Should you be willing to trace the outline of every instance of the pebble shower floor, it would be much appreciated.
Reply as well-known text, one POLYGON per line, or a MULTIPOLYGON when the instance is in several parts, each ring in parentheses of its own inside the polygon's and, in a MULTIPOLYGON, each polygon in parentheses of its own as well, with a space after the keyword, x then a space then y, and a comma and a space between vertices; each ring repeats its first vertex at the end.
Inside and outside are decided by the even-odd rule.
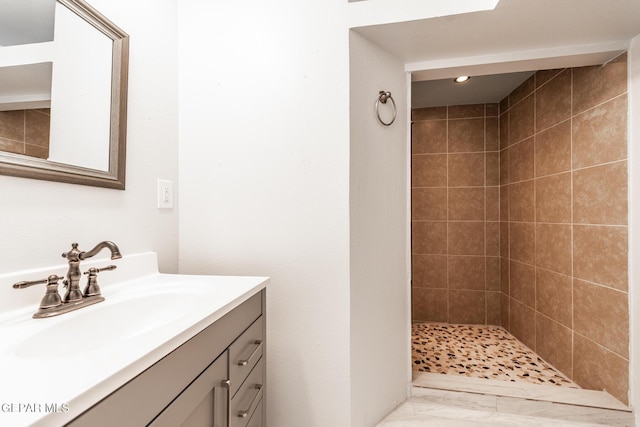
POLYGON ((412 353, 413 371, 448 374, 516 382, 522 382, 580 388, 519 341, 502 327, 487 325, 468 325, 433 323, 412 323, 412 353))

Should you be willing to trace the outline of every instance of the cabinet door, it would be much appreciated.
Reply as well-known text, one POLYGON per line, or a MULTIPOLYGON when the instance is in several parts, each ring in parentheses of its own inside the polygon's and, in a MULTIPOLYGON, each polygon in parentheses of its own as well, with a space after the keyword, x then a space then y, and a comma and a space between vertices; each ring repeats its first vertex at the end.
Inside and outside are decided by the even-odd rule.
POLYGON ((152 427, 174 427, 178 426, 185 427, 223 427, 227 425, 229 392, 228 383, 228 351, 225 351, 187 388, 148 425, 152 427))

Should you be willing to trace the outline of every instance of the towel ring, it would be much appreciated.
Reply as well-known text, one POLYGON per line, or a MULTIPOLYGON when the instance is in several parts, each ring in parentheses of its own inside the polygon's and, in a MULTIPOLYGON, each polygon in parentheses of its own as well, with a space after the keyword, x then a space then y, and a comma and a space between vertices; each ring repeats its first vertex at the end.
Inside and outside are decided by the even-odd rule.
POLYGON ((390 126, 395 120, 397 112, 396 104, 390 92, 380 91, 375 106, 377 117, 381 124, 385 126, 390 126), (380 117, 379 107, 379 103, 386 104, 388 99, 391 101, 393 110, 393 116, 391 120, 387 123, 380 117))

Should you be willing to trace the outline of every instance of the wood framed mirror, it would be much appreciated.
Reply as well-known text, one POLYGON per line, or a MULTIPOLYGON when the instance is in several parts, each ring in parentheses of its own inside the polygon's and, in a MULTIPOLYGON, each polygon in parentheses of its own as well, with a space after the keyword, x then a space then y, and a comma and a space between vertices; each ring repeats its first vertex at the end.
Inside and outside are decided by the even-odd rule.
MULTIPOLYGON (((83 0, 47 0, 52 2, 55 12, 53 41, 39 41, 13 45, 1 44, 0 77, 4 70, 25 79, 32 70, 49 68, 51 74, 50 97, 50 111, 40 103, 27 106, 6 102, 3 109, 3 95, 0 81, 0 115, 20 117, 20 113, 6 113, 25 110, 25 121, 30 108, 50 114, 48 129, 40 130, 49 136, 48 147, 33 154, 27 149, 17 149, 12 135, 3 135, 2 130, 8 127, 0 122, 0 174, 21 177, 111 188, 125 190, 127 98, 128 78, 129 35, 83 0)), ((23 82, 12 82, 6 77, 4 87, 19 88, 23 82)), ((27 147, 29 129, 25 124, 24 143, 27 147)), ((0 0, 0 7, 4 1, 16 4, 15 0, 0 0)), ((17 3, 29 3, 23 0, 17 3)))

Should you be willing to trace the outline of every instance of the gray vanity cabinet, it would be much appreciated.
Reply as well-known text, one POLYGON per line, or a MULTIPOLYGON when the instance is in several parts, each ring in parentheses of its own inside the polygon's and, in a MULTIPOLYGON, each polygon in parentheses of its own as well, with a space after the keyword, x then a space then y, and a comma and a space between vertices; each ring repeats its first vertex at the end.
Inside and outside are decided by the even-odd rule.
POLYGON ((227 380, 228 352, 225 351, 187 388, 148 425, 152 427, 187 427, 212 426, 219 427, 226 426, 226 421, 228 417, 228 412, 225 400, 229 388, 224 386, 227 380))
POLYGON ((265 425, 264 403, 265 383, 265 366, 264 344, 265 334, 264 307, 265 291, 263 290, 240 305, 72 421, 66 426, 75 427, 127 426, 174 427, 180 426, 187 427, 260 427, 265 425))

